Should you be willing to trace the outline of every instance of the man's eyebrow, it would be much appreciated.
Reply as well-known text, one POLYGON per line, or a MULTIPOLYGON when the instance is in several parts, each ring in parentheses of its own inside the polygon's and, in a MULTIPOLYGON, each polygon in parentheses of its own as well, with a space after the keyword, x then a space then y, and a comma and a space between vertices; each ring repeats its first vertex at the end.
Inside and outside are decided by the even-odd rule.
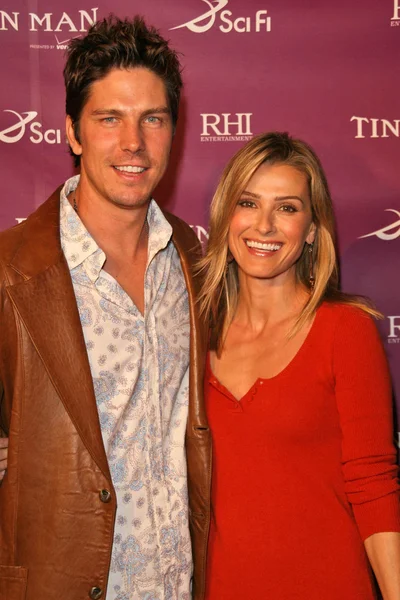
MULTIPOLYGON (((110 108, 102 108, 94 110, 91 114, 95 116, 107 115, 112 116, 123 116, 127 112, 122 110, 110 108)), ((142 112, 140 116, 147 116, 151 114, 170 114, 170 109, 166 106, 157 106, 159 107, 150 108, 142 112)))
POLYGON ((122 116, 124 112, 117 109, 100 108, 102 109, 99 109, 93 110, 91 114, 95 116, 100 115, 101 115, 122 116))
POLYGON ((151 108, 147 110, 142 113, 142 116, 146 116, 152 114, 170 114, 171 111, 170 110, 167 106, 158 106, 160 107, 151 108))

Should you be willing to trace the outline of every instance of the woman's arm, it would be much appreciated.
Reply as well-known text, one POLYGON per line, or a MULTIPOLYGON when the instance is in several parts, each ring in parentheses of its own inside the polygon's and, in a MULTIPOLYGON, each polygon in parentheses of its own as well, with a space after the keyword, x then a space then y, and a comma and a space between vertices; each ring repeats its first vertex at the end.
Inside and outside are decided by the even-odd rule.
POLYGON ((397 452, 393 442, 393 412, 389 370, 383 347, 376 327, 371 318, 357 310, 343 307, 341 317, 337 323, 333 359, 336 398, 342 433, 342 466, 347 497, 352 507, 354 516, 370 562, 385 600, 400 600, 400 488, 398 478, 397 452))
POLYGON ((367 538, 364 543, 367 554, 380 588, 384 600, 400 600, 400 533, 394 532, 383 532, 376 533, 367 538))

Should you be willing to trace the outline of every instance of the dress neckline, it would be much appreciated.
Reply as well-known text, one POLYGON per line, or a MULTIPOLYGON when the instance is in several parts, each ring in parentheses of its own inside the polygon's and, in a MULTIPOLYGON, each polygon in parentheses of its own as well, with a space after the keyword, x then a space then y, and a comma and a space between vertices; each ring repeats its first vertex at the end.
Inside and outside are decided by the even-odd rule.
POLYGON ((218 389, 230 398, 239 403, 251 393, 258 384, 264 385, 265 383, 274 381, 287 375, 293 367, 300 359, 302 355, 306 350, 314 336, 320 316, 321 310, 325 303, 322 303, 316 310, 311 326, 303 342, 293 357, 284 368, 275 375, 271 377, 267 378, 258 377, 252 384, 247 392, 239 399, 227 388, 222 384, 214 374, 212 370, 210 358, 210 350, 208 350, 206 360, 206 369, 207 379, 218 389))

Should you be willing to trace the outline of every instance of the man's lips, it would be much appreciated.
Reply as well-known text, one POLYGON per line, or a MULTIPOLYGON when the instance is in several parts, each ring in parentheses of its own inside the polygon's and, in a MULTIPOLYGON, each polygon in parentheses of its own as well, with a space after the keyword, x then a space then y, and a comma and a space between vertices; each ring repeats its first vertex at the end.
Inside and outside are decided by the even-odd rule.
POLYGON ((136 165, 113 165, 113 168, 122 173, 131 174, 138 174, 142 173, 148 169, 148 167, 136 165))

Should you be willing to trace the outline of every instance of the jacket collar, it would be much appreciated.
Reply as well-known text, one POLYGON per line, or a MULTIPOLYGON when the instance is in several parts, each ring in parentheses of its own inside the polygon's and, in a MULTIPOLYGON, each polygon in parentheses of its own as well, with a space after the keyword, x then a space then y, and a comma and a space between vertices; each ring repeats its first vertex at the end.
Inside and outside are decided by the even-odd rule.
POLYGON ((190 325, 190 372, 189 389, 190 393, 189 412, 187 427, 187 435, 196 437, 201 430, 208 430, 208 425, 203 397, 203 383, 206 351, 207 345, 207 327, 199 320, 197 305, 201 284, 201 274, 197 272, 196 265, 202 254, 200 244, 193 232, 188 233, 188 225, 173 215, 165 213, 166 217, 173 229, 172 239, 180 257, 189 297, 190 325))
POLYGON ((47 201, 43 204, 30 216, 26 220, 23 227, 23 238, 14 255, 10 262, 10 266, 27 279, 31 278, 60 261, 63 255, 61 247, 59 231, 60 201, 60 194, 62 187, 61 185, 50 197, 47 201))
MULTIPOLYGON (((59 224, 61 187, 24 222, 22 239, 10 262, 10 267, 22 276, 23 280, 7 288, 10 297, 26 328, 61 399, 85 446, 106 478, 111 482, 111 478, 104 448, 89 363, 74 292, 66 260, 61 248, 59 224)), ((194 235, 188 235, 187 225, 167 212, 166 217, 173 229, 172 239, 179 253, 189 295, 191 335, 190 354, 190 393, 188 433, 193 435, 192 428, 207 426, 202 397, 202 384, 205 349, 205 336, 198 320, 195 302, 199 289, 199 279, 192 276, 195 260, 199 255, 199 246, 194 235)))
POLYGON ((24 224, 22 238, 9 266, 20 274, 24 280, 7 287, 7 291, 55 388, 70 418, 88 451, 106 478, 111 483, 110 471, 104 448, 92 380, 87 354, 74 292, 66 261, 61 249, 59 227, 60 187, 38 210, 29 217, 24 224))

